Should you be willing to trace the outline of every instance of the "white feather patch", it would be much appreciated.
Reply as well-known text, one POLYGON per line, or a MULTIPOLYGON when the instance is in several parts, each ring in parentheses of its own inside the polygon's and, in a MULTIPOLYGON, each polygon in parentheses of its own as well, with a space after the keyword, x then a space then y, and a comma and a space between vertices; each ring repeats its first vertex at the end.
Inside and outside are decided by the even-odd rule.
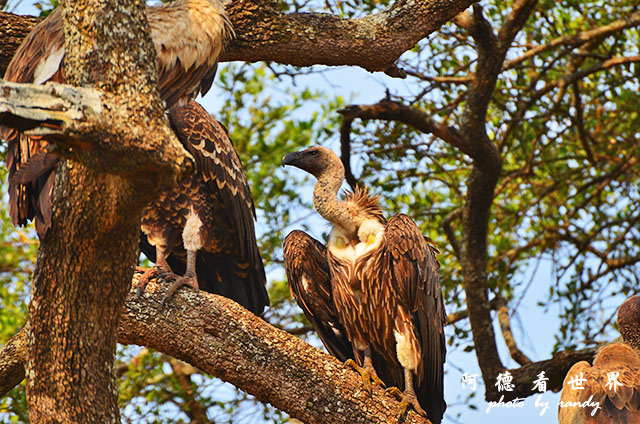
POLYGON ((412 347, 413 347, 410 338, 406 335, 398 332, 394 330, 394 335, 396 342, 396 351, 397 357, 401 365, 406 369, 412 370, 416 370, 418 365, 416 356, 412 347))
POLYGON ((331 253, 336 257, 347 262, 352 263, 355 261, 355 250, 348 240, 347 236, 343 232, 339 227, 334 227, 331 232, 329 236, 329 240, 327 246, 331 253))
POLYGON ((201 220, 197 214, 191 209, 186 223, 182 234, 184 247, 188 251, 197 251, 201 249, 203 245, 200 233, 200 230, 203 224, 201 220))
POLYGON ((37 85, 43 84, 47 81, 57 72, 60 67, 63 58, 65 53, 65 48, 61 48, 56 51, 52 51, 44 60, 39 62, 34 72, 34 78, 33 83, 37 85))

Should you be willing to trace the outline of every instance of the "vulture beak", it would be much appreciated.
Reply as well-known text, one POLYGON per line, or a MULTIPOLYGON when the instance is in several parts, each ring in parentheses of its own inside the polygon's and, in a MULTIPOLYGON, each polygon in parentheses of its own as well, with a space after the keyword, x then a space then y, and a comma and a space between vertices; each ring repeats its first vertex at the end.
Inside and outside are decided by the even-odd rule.
POLYGON ((282 166, 289 165, 293 164, 293 163, 299 159, 300 153, 298 152, 292 152, 285 155, 282 160, 282 166))

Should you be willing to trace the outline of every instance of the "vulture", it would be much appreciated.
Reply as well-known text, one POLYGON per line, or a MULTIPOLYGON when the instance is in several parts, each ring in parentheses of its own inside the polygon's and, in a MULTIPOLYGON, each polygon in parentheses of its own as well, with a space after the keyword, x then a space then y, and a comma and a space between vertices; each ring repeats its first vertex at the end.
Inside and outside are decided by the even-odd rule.
MULTIPOLYGON (((159 92, 168 109, 177 103, 183 104, 200 93, 205 94, 211 87, 216 70, 217 59, 227 38, 233 35, 233 29, 224 8, 218 0, 178 0, 168 4, 147 8, 147 14, 157 55, 159 92)), ((9 199, 11 220, 14 225, 25 225, 29 220, 34 219, 37 233, 42 238, 51 224, 51 193, 58 156, 47 152, 47 141, 40 137, 27 136, 13 129, 0 128, 0 136, 8 142, 7 163, 9 178, 9 199)), ((61 11, 58 7, 45 19, 36 25, 20 46, 6 70, 4 80, 13 82, 43 84, 48 81, 65 83, 63 22, 61 11)))
POLYGON ((336 197, 344 179, 344 168, 339 158, 328 148, 313 147, 285 155, 281 164, 300 168, 317 178, 313 199, 315 208, 321 216, 333 225, 326 248, 304 233, 297 231, 286 237, 284 249, 285 264, 292 291, 307 313, 331 353, 341 359, 348 356, 359 363, 347 360, 362 376, 366 386, 372 381, 395 387, 402 402, 402 417, 409 406, 435 423, 440 423, 446 407, 443 394, 443 367, 446 349, 444 335, 445 313, 439 277, 439 265, 435 257, 436 249, 430 245, 413 220, 401 213, 386 220, 376 197, 369 195, 366 189, 357 188, 342 201, 336 197), (353 352, 348 355, 349 343, 353 352))
POLYGON ((559 424, 625 424, 640 423, 640 296, 636 295, 626 300, 619 308, 617 322, 623 341, 604 346, 598 352, 591 366, 586 360, 574 364, 565 377, 558 412, 559 424))
POLYGON ((265 285, 266 279, 263 264, 257 245, 254 226, 255 209, 245 172, 225 128, 195 101, 191 100, 184 105, 178 104, 169 109, 170 122, 175 133, 186 150, 195 158, 196 172, 182 180, 173 190, 162 193, 147 206, 143 214, 142 225, 141 249, 146 256, 155 261, 156 266, 145 272, 138 281, 138 293, 140 296, 149 278, 164 274, 165 279, 175 280, 165 295, 163 303, 180 287, 186 285, 230 298, 256 314, 260 314, 269 301, 265 285))

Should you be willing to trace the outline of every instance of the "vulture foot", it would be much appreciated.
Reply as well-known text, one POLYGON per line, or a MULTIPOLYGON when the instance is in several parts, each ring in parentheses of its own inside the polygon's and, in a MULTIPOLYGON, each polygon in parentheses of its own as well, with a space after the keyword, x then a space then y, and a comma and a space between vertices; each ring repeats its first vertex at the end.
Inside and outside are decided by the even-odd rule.
POLYGON ((345 366, 351 368, 360 374, 362 378, 363 385, 366 391, 370 394, 372 393, 371 382, 373 382, 381 387, 385 386, 382 380, 378 377, 376 372, 372 365, 365 363, 365 365, 361 367, 356 362, 351 359, 345 360, 345 366))
POLYGON ((405 420, 409 407, 410 405, 416 412, 424 417, 427 417, 426 413, 420 405, 413 389, 410 389, 406 389, 401 395, 401 399, 400 412, 398 416, 399 423, 405 420))
POLYGON ((175 274, 172 274, 172 279, 175 279, 174 283, 171 286, 167 291, 162 301, 162 305, 165 306, 166 304, 179 288, 183 286, 188 286, 193 288, 196 293, 200 292, 199 291, 199 286, 198 282, 197 277, 194 273, 187 272, 184 276, 180 277, 175 276, 175 274))
POLYGON ((147 284, 151 279, 158 278, 168 273, 172 273, 171 268, 166 265, 166 267, 157 265, 151 268, 136 267, 136 271, 142 273, 138 280, 137 287, 137 294, 138 298, 142 298, 142 295, 147 284))
POLYGON ((385 390, 385 394, 391 395, 399 401, 403 401, 403 392, 397 387, 393 386, 386 389, 385 390))

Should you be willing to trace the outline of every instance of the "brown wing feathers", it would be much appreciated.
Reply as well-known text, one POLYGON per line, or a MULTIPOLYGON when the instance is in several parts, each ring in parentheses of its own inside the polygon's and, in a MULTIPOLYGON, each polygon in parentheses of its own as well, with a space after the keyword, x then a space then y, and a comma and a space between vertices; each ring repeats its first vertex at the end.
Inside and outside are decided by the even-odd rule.
MULTIPOLYGON (((177 105, 170 110, 170 121, 175 132, 182 144, 195 158, 198 176, 202 181, 197 194, 203 199, 197 203, 209 205, 198 212, 207 230, 205 234, 211 239, 205 241, 203 249, 198 253, 197 264, 198 278, 202 285, 203 290, 224 295, 231 298, 256 313, 260 313, 268 303, 268 297, 265 286, 266 278, 261 256, 258 249, 254 225, 254 207, 246 175, 239 158, 224 127, 193 100, 183 106, 177 105)), ((173 267, 176 261, 183 262, 174 256, 169 258, 169 264, 173 267)))
POLYGON ((294 230, 285 239, 283 245, 285 268, 292 297, 294 298, 317 333, 329 353, 343 362, 354 357, 353 349, 347 337, 345 328, 340 324, 333 300, 329 266, 326 254, 326 248, 323 244, 301 231, 294 230))

